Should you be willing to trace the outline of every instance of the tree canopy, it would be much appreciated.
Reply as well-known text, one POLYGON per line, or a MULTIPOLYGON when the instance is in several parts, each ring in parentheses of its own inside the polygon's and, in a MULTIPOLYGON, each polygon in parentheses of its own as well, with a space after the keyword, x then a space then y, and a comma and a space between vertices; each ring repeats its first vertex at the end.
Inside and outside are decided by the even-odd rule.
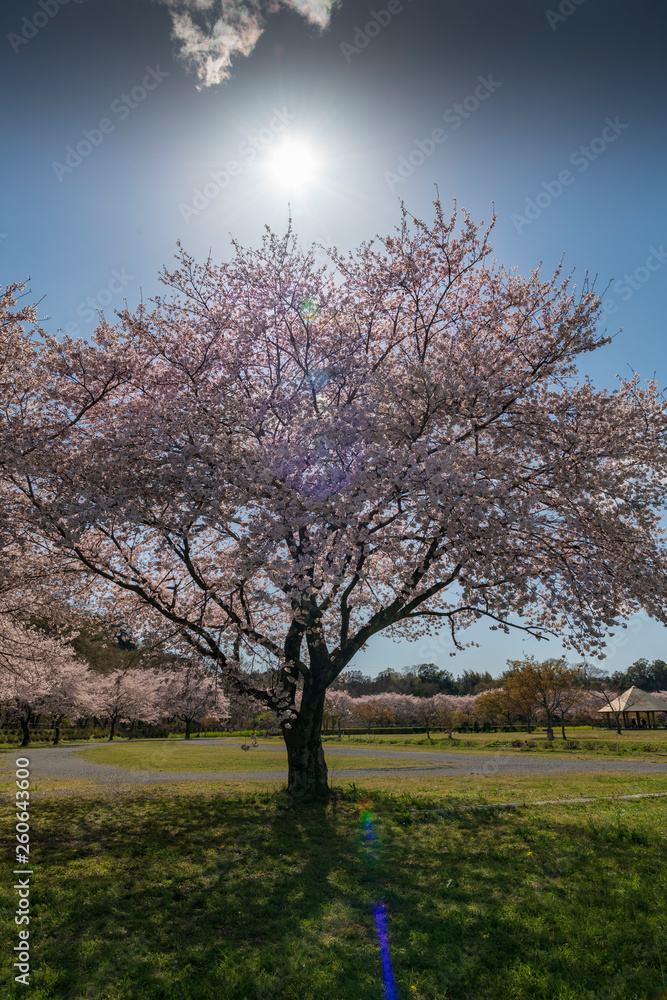
POLYGON ((231 262, 198 264, 181 249, 174 269, 163 273, 165 295, 120 315, 118 326, 102 320, 91 343, 42 335, 40 342, 12 316, 12 295, 3 299, 2 333, 17 369, 0 414, 0 461, 13 521, 59 558, 76 564, 122 613, 141 607, 150 626, 184 638, 198 654, 214 659, 230 688, 247 690, 278 713, 287 745, 292 796, 327 795, 326 768, 318 737, 326 689, 376 633, 416 639, 446 626, 460 649, 464 628, 481 618, 503 631, 514 627, 539 638, 557 633, 582 653, 599 651, 620 618, 640 608, 665 620, 665 555, 659 522, 665 461, 665 408, 657 385, 630 378, 613 391, 598 391, 577 376, 576 359, 608 341, 595 328, 601 302, 586 282, 578 289, 566 275, 520 277, 492 260, 488 233, 465 216, 460 234, 437 202, 431 225, 404 214, 397 231, 346 254, 331 250, 328 266, 316 266, 314 252, 301 251, 291 230, 281 237, 268 231, 258 250, 236 248, 231 262), (254 651, 273 672, 270 686, 256 689, 241 667, 254 651), (297 683, 304 691, 297 710, 297 683))

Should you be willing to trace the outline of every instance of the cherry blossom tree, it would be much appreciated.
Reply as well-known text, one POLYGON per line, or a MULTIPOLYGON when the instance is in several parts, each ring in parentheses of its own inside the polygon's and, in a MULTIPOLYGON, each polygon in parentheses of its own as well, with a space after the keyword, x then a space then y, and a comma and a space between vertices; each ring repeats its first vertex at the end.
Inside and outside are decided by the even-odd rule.
MULTIPOLYGON (((449 739, 453 741, 453 732, 460 723, 463 714, 459 705, 461 700, 456 697, 444 694, 439 694, 434 697, 437 708, 435 719, 437 725, 441 727, 447 731, 449 739)), ((474 699, 466 699, 470 701, 474 699)))
MULTIPOLYGON (((577 707, 577 722, 589 725, 600 725, 600 720, 599 709, 606 704, 610 704, 618 694, 614 695, 610 689, 605 687, 604 691, 592 689, 584 692, 577 707)), ((621 735, 620 720, 616 717, 615 722, 618 734, 621 735)), ((612 715, 616 714, 612 710, 612 715)))
POLYGON ((413 715, 417 724, 425 728, 427 739, 430 740, 430 733, 432 728, 437 725, 441 707, 436 697, 415 697, 413 707, 413 715))
POLYGON ((667 622, 665 552, 660 523, 665 465, 665 407, 658 386, 632 377, 613 391, 599 391, 577 375, 577 358, 608 342, 596 328, 601 300, 585 281, 579 288, 560 269, 545 279, 538 268, 525 278, 493 261, 489 235, 465 216, 460 232, 437 203, 432 224, 404 215, 394 234, 370 241, 348 255, 330 250, 327 266, 316 266, 314 251, 301 252, 291 230, 282 238, 268 231, 259 249, 236 248, 228 264, 197 263, 181 249, 174 270, 164 272, 165 295, 120 316, 119 326, 101 322, 91 344, 44 336, 39 343, 11 325, 19 388, 0 415, 0 471, 16 527, 39 536, 57 558, 74 560, 111 600, 124 595, 141 606, 154 629, 158 620, 216 663, 228 689, 247 692, 277 713, 288 750, 288 792, 295 802, 329 797, 320 732, 327 688, 376 633, 419 639, 445 626, 460 649, 465 628, 479 619, 541 638, 557 634, 583 655, 603 653, 605 636, 638 608, 667 622), (273 662, 275 681, 260 689, 241 667, 254 649, 273 662))
POLYGON ((419 701, 426 700, 409 695, 390 692, 381 695, 385 703, 392 712, 394 725, 403 726, 410 726, 414 724, 415 720, 415 704, 419 701))
POLYGON ((86 683, 87 666, 69 653, 56 646, 50 659, 34 655, 23 660, 18 669, 0 669, 0 706, 8 716, 18 721, 22 732, 22 747, 28 746, 31 738, 31 727, 40 715, 51 715, 55 730, 54 744, 58 744, 60 734, 59 727, 64 717, 76 717, 87 712, 90 706, 89 690, 86 683))
POLYGON ((91 695, 91 689, 88 679, 89 671, 86 664, 80 660, 74 659, 69 662, 64 662, 58 671, 53 671, 52 664, 49 690, 42 704, 42 710, 50 715, 54 731, 53 745, 58 745, 60 741, 60 728, 63 720, 67 718, 71 720, 88 716, 91 712, 94 705, 91 695))
POLYGON ((185 739, 189 741, 193 722, 207 716, 218 719, 227 718, 229 713, 229 701, 218 688, 215 677, 205 671, 202 664, 193 655, 183 668, 166 673, 161 677, 157 695, 159 710, 163 717, 176 719, 185 723, 185 739))
POLYGON ((369 735, 373 726, 386 726, 393 722, 393 712, 391 707, 386 701, 384 695, 364 695, 352 700, 351 713, 354 719, 366 726, 369 735))
MULTIPOLYGON (((655 697, 667 702, 667 690, 658 690, 654 692, 655 697)), ((663 723, 667 722, 667 712, 658 712, 657 716, 663 723)))
POLYGON ((336 727, 340 730, 341 724, 349 720, 352 716, 352 711, 354 700, 346 691, 327 690, 325 700, 325 704, 323 717, 332 727, 336 727))
MULTIPOLYGON (((43 541, 31 529, 26 519, 15 517, 16 492, 0 477, 0 671, 19 673, 31 670, 37 678, 43 665, 53 664, 55 669, 72 660, 72 650, 64 640, 64 632, 71 640, 75 616, 64 597, 72 591, 72 583, 82 583, 83 578, 76 561, 59 559, 56 565, 43 541), (37 620, 45 627, 34 627, 37 620)), ((37 323, 37 306, 22 301, 25 297, 24 285, 12 284, 0 292, 0 455, 12 450, 13 413, 20 411, 35 379, 41 377, 29 333, 37 323)))
POLYGON ((107 675, 98 675, 89 670, 88 679, 90 699, 93 714, 104 718, 108 721, 110 728, 109 741, 113 741, 118 722, 157 722, 162 716, 160 701, 161 676, 155 671, 133 668, 116 671, 107 675))

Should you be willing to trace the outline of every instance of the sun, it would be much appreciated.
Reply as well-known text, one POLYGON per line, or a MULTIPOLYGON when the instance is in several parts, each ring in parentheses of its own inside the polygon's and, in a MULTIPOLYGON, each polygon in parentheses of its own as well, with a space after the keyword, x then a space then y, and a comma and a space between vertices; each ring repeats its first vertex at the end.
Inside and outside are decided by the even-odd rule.
POLYGON ((277 146, 271 149, 267 158, 267 171, 272 183, 282 190, 287 191, 302 192, 314 186, 317 181, 320 165, 319 158, 312 148, 304 141, 285 139, 277 146))

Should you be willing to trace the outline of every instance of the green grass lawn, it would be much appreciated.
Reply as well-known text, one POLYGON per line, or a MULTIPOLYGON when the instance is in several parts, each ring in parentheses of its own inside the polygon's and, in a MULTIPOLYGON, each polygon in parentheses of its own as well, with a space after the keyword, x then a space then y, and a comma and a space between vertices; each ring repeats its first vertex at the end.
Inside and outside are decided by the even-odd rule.
MULTIPOLYGON (((210 783, 102 792, 81 782, 62 796, 45 791, 32 803, 31 834, 34 854, 31 905, 32 974, 29 994, 38 1000, 382 1000, 380 951, 370 909, 379 900, 387 905, 390 947, 400 1000, 645 1000, 667 994, 667 798, 436 815, 409 810, 443 804, 667 789, 665 776, 589 775, 563 777, 431 779, 425 776, 361 779, 358 788, 342 782, 338 798, 329 808, 298 815, 285 810, 277 792, 258 789, 226 796, 210 783), (363 813, 370 813, 375 840, 364 841, 363 813)), ((0 893, 5 932, 0 957, 5 981, 10 983, 16 896, 6 878, 0 893)), ((13 809, 4 795, 2 829, 13 827, 13 809)), ((2 998, 25 997, 27 989, 8 985, 2 998)))
POLYGON ((620 737, 615 730, 605 730, 580 727, 571 729, 566 728, 566 741, 561 740, 560 731, 552 744, 547 740, 546 732, 542 730, 531 734, 523 733, 455 733, 453 739, 440 733, 433 733, 430 739, 423 735, 368 735, 361 732, 357 735, 338 737, 332 734, 324 734, 325 745, 390 747, 429 750, 437 749, 452 752, 504 752, 528 754, 535 752, 545 752, 568 756, 583 757, 605 755, 667 754, 667 729, 634 732, 625 730, 620 737))
MULTIPOLYGON (((667 729, 647 730, 624 730, 620 736, 613 730, 581 726, 566 728, 566 741, 562 740, 559 729, 555 730, 556 739, 550 744, 542 727, 531 733, 455 733, 452 740, 439 732, 434 732, 429 740, 425 734, 397 734, 369 735, 362 730, 352 736, 339 737, 333 733, 323 733, 324 745, 355 747, 386 747, 395 749, 434 750, 439 749, 452 752, 490 752, 528 753, 544 751, 561 755, 583 757, 606 755, 621 756, 648 753, 667 754, 667 729)), ((131 741, 117 736, 116 744, 158 745, 168 742, 163 738, 144 738, 131 741)), ((285 747, 282 736, 259 738, 260 745, 285 747)), ((239 743, 243 738, 236 734, 224 734, 220 736, 221 745, 230 742, 239 743)), ((0 743, 0 751, 7 750, 11 752, 18 750, 18 743, 0 743)), ((97 739, 85 744, 92 747, 106 746, 108 741, 97 739)), ((182 736, 171 736, 167 740, 176 745, 186 742, 182 736)), ((33 746, 50 746, 39 741, 37 731, 33 746)), ((64 746, 76 741, 62 740, 64 746)), ((196 739, 190 743, 197 745, 196 739)))
MULTIPOLYGON (((111 764, 124 769, 132 770, 184 772, 239 772, 271 770, 287 772, 287 760, 284 744, 261 745, 248 751, 222 743, 214 745, 201 745, 196 742, 174 741, 154 741, 114 743, 82 749, 74 752, 91 763, 111 764)), ((414 767, 421 765, 417 754, 415 760, 398 760, 387 758, 372 758, 329 754, 327 761, 330 770, 374 768, 414 767)))

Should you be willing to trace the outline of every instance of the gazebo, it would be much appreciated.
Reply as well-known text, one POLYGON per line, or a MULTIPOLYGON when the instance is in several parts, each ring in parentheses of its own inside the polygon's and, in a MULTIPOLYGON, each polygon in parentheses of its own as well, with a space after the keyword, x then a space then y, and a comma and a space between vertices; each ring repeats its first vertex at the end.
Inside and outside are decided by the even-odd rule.
POLYGON ((645 713, 647 717, 647 723, 650 728, 656 728, 655 717, 656 712, 667 712, 667 702, 654 696, 633 685, 618 697, 612 701, 610 705, 606 705, 598 710, 599 713, 622 714, 624 727, 628 729, 628 718, 634 712, 636 719, 636 723, 639 727, 640 715, 645 713))

